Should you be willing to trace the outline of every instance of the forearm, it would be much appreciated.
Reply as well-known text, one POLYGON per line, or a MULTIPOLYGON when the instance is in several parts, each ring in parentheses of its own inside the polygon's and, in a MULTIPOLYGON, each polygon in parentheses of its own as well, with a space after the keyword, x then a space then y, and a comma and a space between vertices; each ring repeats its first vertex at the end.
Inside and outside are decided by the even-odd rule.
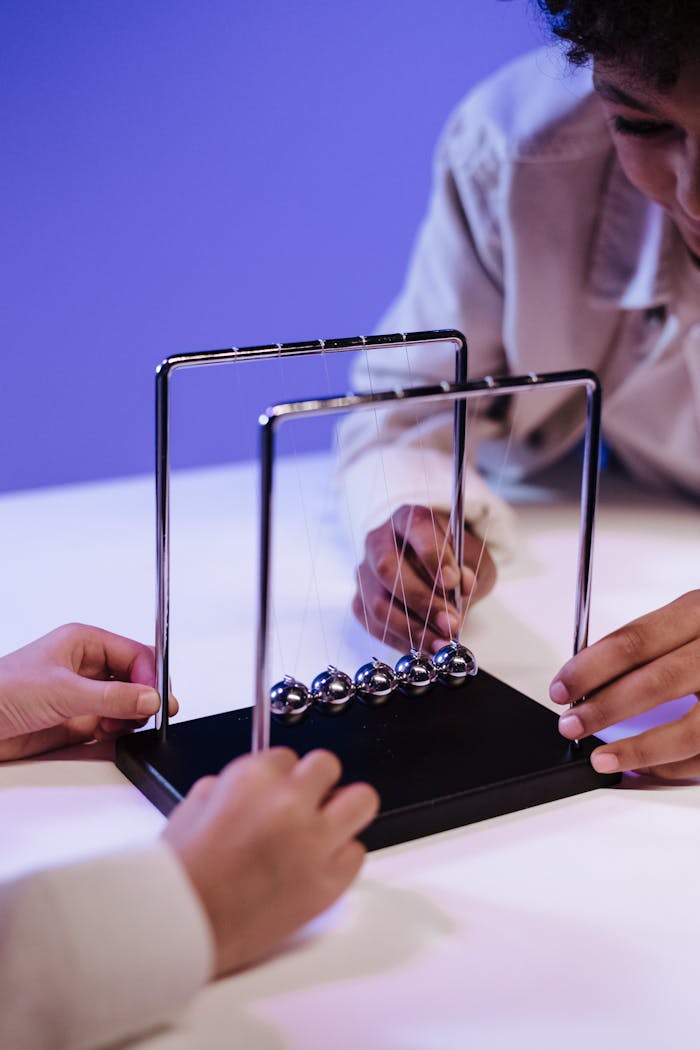
POLYGON ((209 977, 213 966, 211 937, 205 916, 179 864, 166 845, 140 850, 32 874, 0 887, 0 1046, 21 1050, 84 1050, 105 1045, 166 1023, 209 977))

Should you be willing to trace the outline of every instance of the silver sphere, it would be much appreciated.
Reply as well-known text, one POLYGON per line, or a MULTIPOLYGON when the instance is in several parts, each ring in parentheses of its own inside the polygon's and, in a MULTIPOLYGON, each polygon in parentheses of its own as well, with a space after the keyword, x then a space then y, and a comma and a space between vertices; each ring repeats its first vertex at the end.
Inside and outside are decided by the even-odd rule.
POLYGON ((387 700, 397 688, 396 675, 390 666, 374 657, 371 661, 359 668, 355 675, 355 684, 358 697, 370 706, 379 706, 387 700))
POLYGON ((399 687, 403 693, 409 696, 419 696, 428 691, 435 681, 437 672, 431 660, 417 650, 413 649, 408 653, 401 657, 395 665, 395 671, 399 687))
POLYGON ((271 712, 274 718, 283 725, 290 726, 297 724, 305 717, 312 703, 309 691, 304 684, 289 675, 285 675, 284 679, 272 686, 270 692, 271 712))
POLYGON ((433 660, 440 682, 445 685, 452 688, 464 685, 468 678, 477 674, 478 666, 473 653, 465 646, 458 642, 453 640, 443 647, 434 655, 433 660))
POLYGON ((344 711, 355 697, 356 689, 351 679, 347 674, 330 664, 327 669, 315 677, 311 685, 311 695, 314 705, 321 711, 327 714, 338 714, 344 711))

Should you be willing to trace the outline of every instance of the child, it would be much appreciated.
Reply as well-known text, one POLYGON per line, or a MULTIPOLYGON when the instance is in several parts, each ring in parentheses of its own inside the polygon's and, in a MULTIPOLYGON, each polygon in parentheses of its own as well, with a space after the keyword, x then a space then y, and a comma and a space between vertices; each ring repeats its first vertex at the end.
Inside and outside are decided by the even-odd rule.
MULTIPOLYGON (((574 68, 565 75, 546 51, 515 61, 472 92, 450 120, 437 152, 433 193, 404 287, 379 329, 400 332, 454 327, 467 334, 471 377, 591 368, 603 383, 603 432, 607 444, 623 467, 646 483, 700 496, 700 8, 693 4, 661 4, 654 0, 539 0, 557 35, 567 41, 574 68)), ((429 621, 424 648, 437 650, 460 626, 455 607, 434 602, 437 555, 447 530, 451 483, 451 413, 432 414, 400 406, 370 419, 361 412, 347 419, 340 431, 341 471, 355 536, 366 536, 353 610, 363 624, 398 648, 407 648, 406 605, 417 626, 429 621), (396 587, 397 554, 404 550, 402 586, 396 587), (432 511, 423 506, 426 475, 430 477, 432 511), (382 480, 372 494, 371 478, 382 480)), ((523 476, 556 461, 580 441, 583 413, 566 389, 541 397, 520 398, 516 414, 470 411, 470 442, 503 441, 512 429, 509 464, 523 476)), ((516 542, 508 510, 472 466, 467 477, 464 565, 458 567, 449 545, 442 570, 444 586, 479 598, 494 586, 499 551, 516 542)), ((582 718, 586 734, 669 699, 669 680, 650 681, 657 655, 654 646, 637 646, 628 627, 631 648, 624 670, 649 663, 649 690, 635 695, 632 674, 562 720, 564 735, 584 735, 571 719, 582 718)), ((453 378, 453 349, 429 344, 414 351, 381 351, 356 367, 354 387, 388 389, 453 378)), ((663 765, 671 775, 686 775, 672 761, 688 757, 677 730, 657 730, 643 756, 619 745, 615 751, 622 768, 663 765)), ((677 663, 692 658, 685 647, 698 636, 679 629, 679 609, 697 609, 697 593, 652 616, 651 624, 672 622, 677 636, 664 635, 677 663)), ((576 692, 604 684, 591 666, 593 648, 575 664, 576 692)), ((679 674, 672 688, 697 689, 699 680, 679 674)))
MULTIPOLYGON (((173 812, 160 841, 149 847, 36 873, 0 886, 0 1046, 19 1050, 80 1049, 106 1045, 167 1022, 208 979, 240 969, 267 954, 297 928, 328 907, 345 890, 361 868, 364 850, 355 837, 375 816, 379 805, 375 791, 364 783, 336 789, 341 769, 335 756, 318 750, 299 760, 292 751, 280 748, 234 760, 218 777, 203 778, 173 812)), ((152 649, 95 627, 70 624, 0 659, 0 759, 14 759, 77 741, 109 738, 143 721, 158 710, 152 649)))

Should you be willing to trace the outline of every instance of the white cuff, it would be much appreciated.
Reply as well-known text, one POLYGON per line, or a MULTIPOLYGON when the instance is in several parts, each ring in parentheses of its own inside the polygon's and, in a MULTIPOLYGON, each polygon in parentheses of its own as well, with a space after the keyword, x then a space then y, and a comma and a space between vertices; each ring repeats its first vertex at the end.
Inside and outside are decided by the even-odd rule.
POLYGON ((21 1050, 60 1048, 79 1050, 103 1046, 167 1022, 211 976, 213 967, 213 937, 204 912, 176 855, 161 841, 150 848, 100 858, 32 874, 0 887, 0 1046, 21 1050))
MULTIPOLYGON (((452 458, 434 449, 403 448, 384 447, 381 451, 370 451, 344 466, 336 479, 341 513, 346 527, 352 538, 356 562, 362 560, 364 539, 368 532, 382 524, 402 505, 423 505, 450 512, 452 502, 452 458)), ((485 541, 490 553, 497 563, 505 562, 515 551, 515 517, 511 508, 492 491, 476 471, 469 466, 465 473, 464 496, 464 519, 474 533, 485 541)))

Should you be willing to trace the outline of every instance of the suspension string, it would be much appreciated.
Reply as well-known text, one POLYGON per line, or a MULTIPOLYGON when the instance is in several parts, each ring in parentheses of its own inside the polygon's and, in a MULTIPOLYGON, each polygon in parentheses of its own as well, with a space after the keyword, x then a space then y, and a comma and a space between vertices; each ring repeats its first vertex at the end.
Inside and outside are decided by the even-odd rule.
MULTIPOLYGON (((448 529, 444 534, 440 552, 440 565, 445 555, 447 544, 450 539, 450 533, 448 529)), ((432 608, 433 601, 435 596, 438 580, 441 576, 439 571, 435 576, 432 587, 429 608, 432 608)), ((423 626, 419 648, 422 653, 429 620, 429 616, 423 626)), ((447 609, 448 602, 443 581, 442 587, 444 604, 447 609)), ((449 634, 449 638, 452 642, 454 638, 448 616, 449 634)))
MULTIPOLYGON (((357 540, 350 510, 350 503, 346 483, 341 482, 342 497, 345 505, 346 517, 349 527, 353 561, 355 565, 359 565, 357 540)), ((370 633, 368 612, 364 585, 358 572, 357 580, 364 621, 367 633, 370 633)), ((325 344, 325 340, 319 340, 325 374, 327 395, 331 397, 331 381, 325 344)), ((349 607, 345 606, 340 632, 339 650, 346 629, 349 616, 349 607)), ((334 441, 336 447, 338 460, 340 460, 342 451, 339 430, 337 425, 333 427, 334 441)))
MULTIPOLYGON (((421 652, 431 615, 432 605, 436 590, 436 585, 439 577, 442 587, 443 606, 447 617, 449 635, 450 641, 455 640, 447 613, 449 604, 442 572, 443 559, 447 548, 447 534, 441 547, 438 537, 434 508, 430 501, 430 486, 427 469, 424 443, 419 426, 418 435, 418 444, 421 456, 426 494, 431 521, 436 555, 438 559, 437 571, 433 583, 430 601, 422 628, 420 648, 421 652)), ((414 386, 414 376, 410 359, 409 348, 407 344, 405 348, 407 369, 411 385, 414 386)), ((457 586, 461 589, 461 566, 458 566, 460 577, 457 586)), ((416 415, 416 424, 418 420, 416 415)))
MULTIPOLYGON (((410 648, 414 649, 410 613, 405 592, 405 587, 401 570, 402 561, 405 551, 407 540, 404 535, 402 550, 400 554, 395 524, 391 514, 390 521, 394 549, 397 561, 397 569, 392 587, 381 643, 385 643, 391 612, 396 598, 398 586, 400 587, 409 640, 410 648)), ((375 394, 365 336, 361 338, 364 350, 370 393, 375 394)), ((380 460, 386 499, 388 508, 390 502, 388 482, 383 454, 380 451, 380 460)), ((380 438, 380 431, 377 408, 374 408, 373 413, 377 437, 380 438)))
MULTIPOLYGON (((512 397, 511 402, 513 408, 506 446, 501 462, 494 492, 498 497, 502 489, 505 472, 509 459, 513 441, 513 437, 519 404, 517 397, 512 397)), ((487 510, 486 523, 482 535, 482 541, 474 571, 475 581, 468 597, 463 619, 465 621, 471 605, 476 588, 476 584, 486 548, 488 536, 493 518, 492 506, 488 505, 487 510)))
MULTIPOLYGON (((284 655, 283 637, 276 609, 273 604, 273 608, 269 611, 272 628, 271 634, 274 639, 274 644, 276 648, 279 661, 279 666, 283 668, 286 666, 284 655)), ((245 403, 242 386, 240 367, 239 363, 235 362, 233 372, 235 376, 236 396, 238 405, 242 407, 245 403)), ((238 354, 238 348, 234 346, 233 351, 238 354)))
MULTIPOLYGON (((311 591, 315 591, 322 640, 324 652, 328 653, 328 647, 319 589, 311 535, 306 504, 299 465, 299 454, 296 439, 292 438, 292 449, 296 479, 305 531, 310 566, 309 581, 301 617, 297 648, 297 656, 295 667, 299 666, 305 627, 310 599, 311 591)), ((280 373, 284 383, 286 376, 281 344, 277 344, 280 373)))
POLYGON ((407 629, 409 640, 409 645, 411 650, 415 649, 410 615, 405 594, 405 586, 403 578, 402 569, 408 544, 408 536, 413 518, 413 507, 410 507, 405 533, 402 539, 401 549, 399 553, 396 537, 396 532, 392 519, 392 524, 397 562, 395 574, 392 586, 391 597, 387 610, 381 641, 385 644, 395 597, 399 584, 402 592, 404 609, 407 623, 407 629))

